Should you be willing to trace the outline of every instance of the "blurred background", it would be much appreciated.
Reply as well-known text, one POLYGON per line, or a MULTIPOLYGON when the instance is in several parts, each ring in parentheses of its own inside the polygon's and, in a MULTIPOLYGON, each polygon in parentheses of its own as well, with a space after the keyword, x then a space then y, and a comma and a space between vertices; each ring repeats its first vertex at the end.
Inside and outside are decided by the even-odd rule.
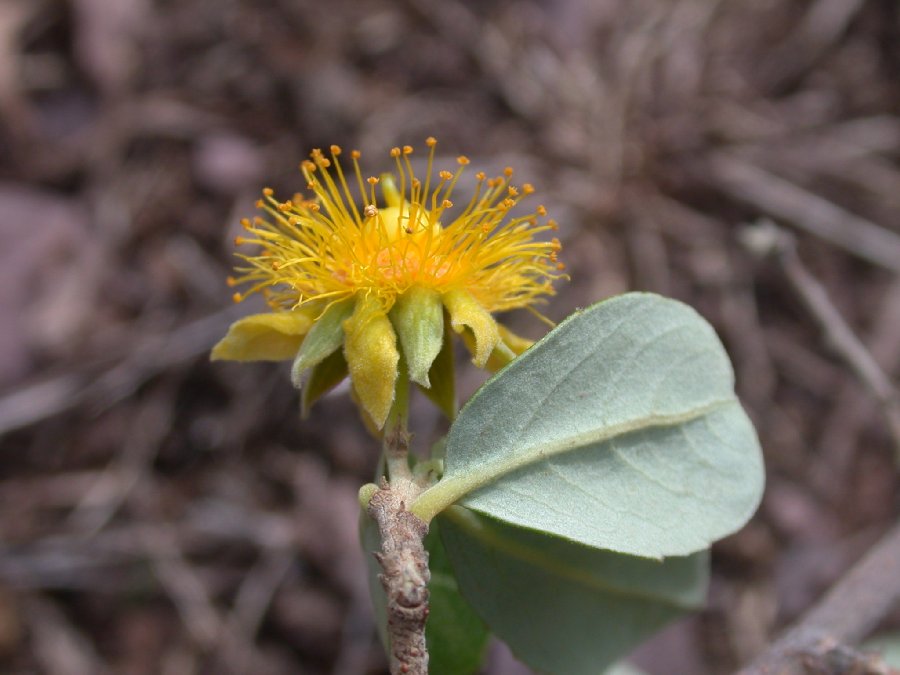
MULTIPOLYGON (((370 174, 390 168, 388 148, 436 136, 447 165, 460 152, 489 173, 511 164, 559 222, 570 279, 543 311, 557 321, 576 308, 627 290, 652 290, 690 303, 715 325, 736 364, 739 394, 758 427, 769 471, 766 498, 751 524, 713 549, 714 578, 707 610, 672 627, 639 650, 635 660, 650 673, 725 674, 754 655, 840 576, 888 527, 899 506, 891 437, 874 400, 829 348, 776 265, 754 259, 737 237, 742 224, 767 216, 795 233, 801 258, 887 373, 900 374, 900 8, 895 0, 535 0, 530 1, 352 0, 0 0, 0 422, 0 672, 17 674, 381 674, 386 666, 374 635, 357 536, 357 488, 373 476, 377 453, 345 392, 328 397, 302 423, 285 364, 209 364, 208 351, 233 319, 254 309, 232 305, 225 281, 233 261, 232 239, 265 184, 286 195, 305 187, 296 166, 313 147, 358 147, 370 174)), ((419 401, 420 443, 442 430, 435 412, 419 401)), ((526 673, 499 647, 492 650, 490 674, 526 673)), ((525 313, 507 318, 518 331, 537 337, 543 327, 525 313)), ((469 369, 463 389, 471 392, 485 376, 469 369)))

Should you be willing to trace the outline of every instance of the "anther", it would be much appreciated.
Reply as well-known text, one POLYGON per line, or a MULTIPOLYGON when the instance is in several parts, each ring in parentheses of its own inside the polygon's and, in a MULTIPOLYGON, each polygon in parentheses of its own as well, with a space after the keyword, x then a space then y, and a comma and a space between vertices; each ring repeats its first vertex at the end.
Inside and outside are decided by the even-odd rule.
POLYGON ((372 185, 376 185, 379 181, 378 177, 372 176, 371 176, 367 178, 367 180, 368 184, 372 185))
POLYGON ((237 280, 232 276, 228 276, 226 279, 226 285, 229 287, 233 287, 237 284, 237 280))
POLYGON ((452 178, 452 174, 448 171, 444 170, 439 172, 439 177, 444 180, 449 180, 452 178))
POLYGON ((460 156, 456 158, 459 165, 464 166, 469 164, 470 162, 469 158, 463 155, 460 156))
POLYGON ((401 154, 401 150, 399 147, 395 147, 390 150, 390 156, 394 158, 398 158, 401 154))
POLYGON ((312 161, 308 160, 303 160, 301 163, 301 168, 311 172, 315 171, 316 165, 312 161))
POLYGON ((269 187, 264 187, 262 191, 263 195, 267 197, 271 197, 274 193, 273 189, 269 187))
POLYGON ((506 167, 503 172, 504 174, 507 178, 512 176, 514 171, 512 167, 506 167))
POLYGON ((280 267, 280 263, 277 261, 273 261, 271 264, 271 268, 276 271, 279 270, 280 267))
POLYGON ((408 155, 412 154, 414 150, 412 146, 406 145, 404 146, 403 147, 403 153, 404 155, 408 155))
POLYGON ((545 206, 543 205, 538 205, 536 209, 536 213, 541 216, 546 216, 547 214, 547 210, 545 206))
POLYGON ((358 160, 361 156, 361 154, 359 150, 355 149, 351 151, 351 158, 355 160, 358 160))
POLYGON ((509 186, 508 189, 508 194, 512 197, 517 196, 519 193, 518 189, 514 186, 509 186))
POLYGON ((240 303, 242 299, 242 295, 240 293, 236 292, 232 295, 232 299, 234 303, 240 303))
POLYGON ((445 209, 451 208, 453 205, 452 201, 448 200, 450 199, 445 199, 444 201, 443 199, 441 206, 445 209))
POLYGON ((535 189, 532 184, 528 183, 524 183, 522 187, 522 191, 524 195, 532 194, 535 190, 535 189))
POLYGON ((374 217, 378 214, 378 210, 376 206, 371 204, 364 207, 364 214, 366 218, 370 218, 374 217))
POLYGON ((251 221, 247 218, 242 218, 240 222, 241 226, 244 228, 249 230, 252 226, 251 221))
POLYGON ((486 179, 486 175, 483 171, 479 171, 475 176, 478 181, 482 181, 486 179))
POLYGON ((553 221, 552 219, 547 221, 547 225, 550 229, 554 231, 558 230, 558 224, 554 219, 553 221))
POLYGON ((336 156, 340 155, 342 151, 340 147, 341 146, 335 145, 334 144, 330 146, 330 150, 332 154, 332 155, 336 156))
POLYGON ((437 139, 431 136, 430 136, 426 139, 425 143, 429 148, 434 147, 437 143, 437 139))
POLYGON ((240 236, 236 236, 233 241, 235 245, 239 246, 244 244, 246 240, 242 237, 240 236))

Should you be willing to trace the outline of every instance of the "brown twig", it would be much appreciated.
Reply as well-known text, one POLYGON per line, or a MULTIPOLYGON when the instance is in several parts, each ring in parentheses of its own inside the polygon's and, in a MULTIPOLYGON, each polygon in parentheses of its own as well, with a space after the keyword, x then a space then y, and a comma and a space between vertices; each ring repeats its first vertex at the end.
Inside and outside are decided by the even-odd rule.
POLYGON ((900 236, 844 209, 829 201, 761 168, 750 163, 736 155, 719 152, 711 155, 707 175, 722 191, 775 217, 780 218, 853 254, 889 270, 900 272, 900 236))
POLYGON ((423 489, 414 479, 408 464, 409 433, 406 429, 405 411, 408 392, 405 388, 398 388, 397 400, 384 432, 383 449, 391 483, 384 479, 369 501, 367 511, 378 527, 382 544, 381 552, 373 553, 384 571, 379 577, 386 595, 387 621, 391 675, 427 675, 429 661, 425 635, 425 625, 429 611, 429 591, 430 571, 428 565, 428 554, 424 547, 424 538, 428 531, 428 524, 408 511, 406 507, 423 489))
POLYGON ((897 456, 900 462, 900 397, 890 380, 829 299, 824 287, 809 273, 797 256, 794 241, 790 234, 769 222, 764 222, 745 231, 744 243, 752 250, 758 253, 771 255, 779 264, 791 286, 810 314, 819 325, 828 343, 876 399, 885 418, 894 443, 897 456))
POLYGON ((888 612, 900 601, 900 524, 893 527, 800 621, 751 664, 740 671, 738 675, 753 675, 810 672, 802 669, 812 659, 819 667, 811 672, 822 673, 895 674, 899 673, 842 646, 841 643, 854 643, 868 635, 888 612), (844 666, 854 666, 838 669, 836 660, 843 660, 844 666))

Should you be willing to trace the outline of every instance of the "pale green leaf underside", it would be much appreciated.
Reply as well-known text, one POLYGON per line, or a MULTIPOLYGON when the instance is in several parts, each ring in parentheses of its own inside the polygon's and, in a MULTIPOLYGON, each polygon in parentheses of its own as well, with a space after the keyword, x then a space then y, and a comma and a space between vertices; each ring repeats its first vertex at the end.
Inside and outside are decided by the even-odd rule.
POLYGON ((584 547, 560 538, 504 524, 455 506, 438 518, 445 548, 455 571, 460 590, 497 636, 505 640, 517 657, 539 671, 561 675, 596 675, 662 626, 703 602, 708 580, 708 556, 705 551, 688 557, 670 558, 663 562, 584 547))
POLYGON ((753 427, 733 393, 733 371, 724 349, 709 324, 687 305, 651 294, 631 293, 599 303, 570 317, 480 389, 460 413, 448 436, 444 478, 415 502, 411 510, 427 519, 453 502, 510 523, 544 531, 595 547, 648 557, 690 554, 739 528, 756 509, 763 487, 761 454, 753 427))

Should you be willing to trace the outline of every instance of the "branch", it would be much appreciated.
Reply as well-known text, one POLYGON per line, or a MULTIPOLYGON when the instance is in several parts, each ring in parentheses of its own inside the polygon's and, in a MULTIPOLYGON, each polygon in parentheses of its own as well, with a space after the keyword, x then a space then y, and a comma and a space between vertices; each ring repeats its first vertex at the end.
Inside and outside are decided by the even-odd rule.
POLYGON ((369 502, 368 513, 378 525, 382 542, 382 551, 374 555, 384 571, 380 578, 387 597, 387 618, 390 646, 390 666, 392 675, 428 675, 428 655, 425 638, 425 625, 429 611, 429 580, 428 555, 424 548, 423 541, 429 525, 405 509, 410 496, 404 493, 404 480, 390 484, 384 480, 369 502))
POLYGON ((747 229, 744 233, 743 240, 748 249, 758 254, 768 255, 776 260, 796 294, 810 314, 819 325, 829 345, 846 364, 877 401, 887 423, 895 448, 897 458, 900 463, 900 397, 890 380, 829 299, 824 287, 811 275, 798 258, 793 237, 770 222, 764 221, 747 229))
POLYGON ((811 672, 820 673, 852 673, 860 675, 896 675, 897 671, 888 668, 872 657, 866 657, 840 644, 854 643, 867 636, 900 600, 900 524, 897 524, 793 627, 750 665, 739 671, 738 675, 768 675, 811 672))
MULTIPOLYGON (((406 509, 423 488, 415 479, 409 465, 410 435, 407 428, 409 381, 401 377, 395 392, 395 399, 385 424, 383 440, 383 454, 390 481, 384 478, 367 505, 367 511, 378 527, 382 544, 382 552, 374 554, 383 571, 379 577, 386 594, 387 624, 391 675, 428 675, 428 655, 425 634, 425 626, 429 611, 429 589, 430 573, 424 539, 428 531, 428 524, 406 509)), ((406 368, 401 357, 400 370, 405 372, 406 368)))

